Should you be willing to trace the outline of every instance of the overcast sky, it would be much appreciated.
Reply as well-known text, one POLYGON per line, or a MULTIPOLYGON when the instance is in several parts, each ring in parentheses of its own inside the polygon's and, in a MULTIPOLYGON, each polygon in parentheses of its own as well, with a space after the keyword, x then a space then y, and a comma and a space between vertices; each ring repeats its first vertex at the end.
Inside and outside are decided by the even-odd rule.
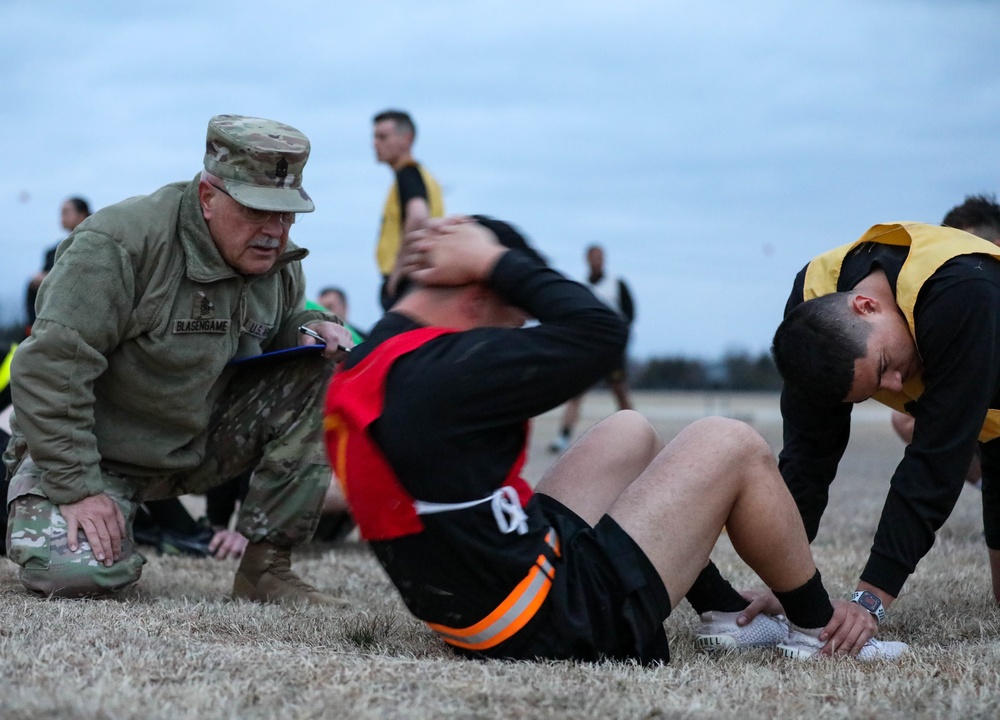
POLYGON ((275 118, 303 130, 314 144, 304 182, 318 209, 295 226, 291 237, 312 252, 304 262, 310 293, 337 283, 350 293, 352 321, 366 327, 378 318, 374 245, 391 172, 374 161, 370 117, 387 106, 409 109, 419 126, 415 154, 442 182, 448 212, 488 213, 517 224, 557 267, 579 278, 586 244, 604 244, 611 272, 630 282, 639 309, 631 350, 636 357, 682 354, 714 358, 729 350, 764 351, 778 322, 794 274, 812 255, 854 239, 876 222, 906 219, 936 223, 968 193, 997 193, 1000 178, 1000 4, 989 0, 829 2, 703 0, 699 2, 498 1, 234 2, 75 2, 4 0, 0 5, 0 121, 3 132, 0 198, 4 313, 20 307, 27 278, 40 267, 44 250, 62 237, 57 213, 63 198, 80 193, 98 208, 194 175, 201 167, 205 129, 212 114, 233 113, 275 118))

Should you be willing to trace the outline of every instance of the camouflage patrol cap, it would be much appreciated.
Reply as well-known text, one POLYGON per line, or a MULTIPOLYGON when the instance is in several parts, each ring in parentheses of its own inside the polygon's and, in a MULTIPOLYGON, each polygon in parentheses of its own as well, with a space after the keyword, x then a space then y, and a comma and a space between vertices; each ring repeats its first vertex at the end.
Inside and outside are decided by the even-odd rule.
POLYGON ((235 115, 216 115, 208 124, 204 165, 206 171, 223 180, 225 189, 234 200, 248 207, 263 210, 304 213, 314 211, 314 204, 302 187, 302 172, 310 152, 310 141, 297 129, 273 120, 235 115))

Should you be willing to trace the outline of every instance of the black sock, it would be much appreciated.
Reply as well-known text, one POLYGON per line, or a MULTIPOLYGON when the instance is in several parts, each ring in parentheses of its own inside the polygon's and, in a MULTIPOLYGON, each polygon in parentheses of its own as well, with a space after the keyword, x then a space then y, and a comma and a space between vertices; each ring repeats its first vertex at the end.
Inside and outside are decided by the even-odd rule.
POLYGON ((707 611, 738 612, 748 607, 750 603, 737 592, 733 587, 722 575, 713 563, 709 562, 696 579, 685 597, 699 615, 707 611))
POLYGON ((821 579, 818 569, 813 577, 800 587, 789 591, 774 593, 784 609, 786 616, 792 624, 802 628, 820 628, 825 626, 833 616, 833 607, 821 579))

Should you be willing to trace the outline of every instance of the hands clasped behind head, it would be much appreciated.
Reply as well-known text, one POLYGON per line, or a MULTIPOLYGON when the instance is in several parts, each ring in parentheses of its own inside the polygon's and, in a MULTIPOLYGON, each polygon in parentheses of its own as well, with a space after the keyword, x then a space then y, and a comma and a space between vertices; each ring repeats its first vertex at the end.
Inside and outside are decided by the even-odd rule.
POLYGON ((493 262, 504 250, 492 232, 464 216, 430 220, 423 228, 406 235, 400 261, 403 275, 421 284, 431 286, 454 286, 483 281, 488 274, 493 262))

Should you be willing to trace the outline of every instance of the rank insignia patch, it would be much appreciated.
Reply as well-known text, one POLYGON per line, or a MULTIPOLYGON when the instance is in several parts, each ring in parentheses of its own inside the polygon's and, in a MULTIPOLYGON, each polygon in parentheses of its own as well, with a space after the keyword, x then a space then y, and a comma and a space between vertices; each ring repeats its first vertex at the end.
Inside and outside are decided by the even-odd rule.
POLYGON ((232 321, 228 318, 214 318, 214 304, 204 291, 195 291, 192 296, 191 318, 173 319, 173 333, 177 334, 194 333, 228 333, 232 321))

